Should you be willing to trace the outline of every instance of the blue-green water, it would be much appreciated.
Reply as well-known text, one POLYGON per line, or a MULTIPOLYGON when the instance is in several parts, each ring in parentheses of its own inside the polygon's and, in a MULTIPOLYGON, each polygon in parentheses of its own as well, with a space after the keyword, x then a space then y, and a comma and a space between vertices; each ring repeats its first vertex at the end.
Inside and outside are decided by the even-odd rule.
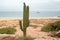
MULTIPOLYGON (((28 14, 31 14, 28 16, 33 17, 53 17, 60 16, 60 11, 43 11, 35 12, 37 11, 32 11, 28 14)), ((15 17, 13 18, 17 17, 18 18, 23 16, 23 12, 19 11, 21 12, 0 12, 0 17, 15 17)))

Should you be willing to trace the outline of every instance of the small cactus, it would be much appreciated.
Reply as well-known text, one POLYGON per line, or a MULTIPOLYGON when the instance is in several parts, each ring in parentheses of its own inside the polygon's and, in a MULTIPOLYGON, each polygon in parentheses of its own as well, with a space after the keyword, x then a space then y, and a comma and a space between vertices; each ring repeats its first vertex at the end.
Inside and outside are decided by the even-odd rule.
POLYGON ((25 6, 27 5, 24 3, 23 12, 23 21, 19 21, 20 28, 23 32, 24 37, 26 37, 26 30, 29 25, 29 6, 25 6))

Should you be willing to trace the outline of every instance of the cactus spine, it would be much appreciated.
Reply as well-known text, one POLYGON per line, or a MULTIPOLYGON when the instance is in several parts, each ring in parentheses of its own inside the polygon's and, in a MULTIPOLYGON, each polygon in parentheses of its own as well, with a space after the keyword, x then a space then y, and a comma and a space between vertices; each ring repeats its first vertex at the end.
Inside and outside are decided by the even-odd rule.
POLYGON ((23 32, 24 37, 26 37, 26 30, 29 25, 29 6, 25 6, 27 5, 24 3, 23 10, 23 21, 24 22, 20 21, 19 20, 20 28, 23 32))

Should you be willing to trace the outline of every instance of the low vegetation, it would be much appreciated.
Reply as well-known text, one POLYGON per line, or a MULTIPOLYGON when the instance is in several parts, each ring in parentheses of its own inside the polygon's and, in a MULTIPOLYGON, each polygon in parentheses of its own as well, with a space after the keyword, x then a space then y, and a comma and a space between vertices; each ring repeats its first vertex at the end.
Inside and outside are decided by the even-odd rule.
POLYGON ((48 32, 50 32, 49 36, 54 37, 60 37, 60 31, 59 33, 60 27, 60 21, 57 21, 53 23, 49 23, 43 27, 42 27, 41 31, 48 32), (58 33, 57 34, 57 32, 58 32, 58 33))
POLYGON ((30 37, 18 37, 20 38, 16 38, 16 40, 34 40, 34 38, 30 37))
POLYGON ((42 27, 41 31, 49 32, 52 31, 59 31, 60 29, 60 21, 57 21, 53 23, 49 23, 43 27, 42 27))
POLYGON ((0 28, 0 34, 13 34, 17 31, 15 30, 17 29, 9 27, 7 28, 0 28))

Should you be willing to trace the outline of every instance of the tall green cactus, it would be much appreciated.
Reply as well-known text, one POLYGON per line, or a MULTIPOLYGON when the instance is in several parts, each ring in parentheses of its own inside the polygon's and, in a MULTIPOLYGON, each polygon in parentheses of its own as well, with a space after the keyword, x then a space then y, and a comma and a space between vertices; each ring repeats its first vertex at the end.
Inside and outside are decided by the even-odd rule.
POLYGON ((29 25, 29 6, 25 6, 27 5, 24 3, 23 10, 23 21, 24 22, 20 21, 19 20, 20 28, 23 32, 24 37, 26 37, 26 30, 29 25))

